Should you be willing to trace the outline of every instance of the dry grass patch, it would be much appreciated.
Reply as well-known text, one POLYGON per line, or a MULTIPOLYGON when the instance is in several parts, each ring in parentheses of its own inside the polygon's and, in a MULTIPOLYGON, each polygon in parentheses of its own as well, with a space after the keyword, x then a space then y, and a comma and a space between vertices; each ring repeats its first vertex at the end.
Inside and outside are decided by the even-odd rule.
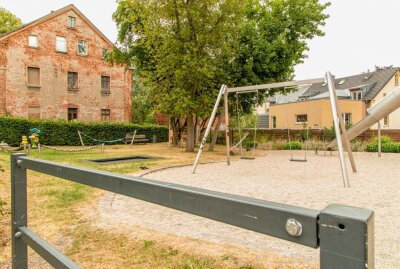
MULTIPOLYGON (((247 269, 266 268, 265 263, 258 263, 259 258, 254 259, 254 252, 249 252, 243 257, 244 249, 236 248, 225 248, 212 243, 206 243, 194 239, 182 238, 153 231, 147 236, 142 236, 146 228, 134 227, 141 236, 135 236, 135 233, 125 233, 93 226, 90 218, 82 214, 82 208, 92 208, 94 215, 99 201, 103 195, 104 191, 68 181, 29 171, 28 176, 28 219, 29 227, 36 233, 77 262, 84 268, 228 268, 247 269)), ((41 157, 35 151, 29 156, 47 160, 92 168, 119 173, 130 174, 140 171, 142 166, 153 169, 186 164, 192 164, 196 153, 187 153, 183 148, 175 148, 169 149, 166 143, 159 144, 136 145, 132 148, 124 145, 114 146, 108 146, 103 154, 97 149, 86 152, 76 152, 68 153, 56 152, 44 149, 41 157), (149 155, 160 159, 141 162, 122 163, 107 165, 98 165, 86 161, 92 159, 128 156, 132 155, 149 155)), ((0 173, 0 241, 0 268, 9 268, 11 259, 10 220, 10 154, 0 151, 0 165, 6 170, 0 173)), ((224 161, 226 157, 225 146, 217 146, 215 152, 204 152, 202 162, 224 161)), ((271 256, 268 268, 299 268, 292 266, 293 261, 280 257, 271 256)), ((43 268, 44 262, 34 255, 30 254, 30 264, 32 268, 43 268)), ((256 155, 264 155, 260 150, 256 155)))

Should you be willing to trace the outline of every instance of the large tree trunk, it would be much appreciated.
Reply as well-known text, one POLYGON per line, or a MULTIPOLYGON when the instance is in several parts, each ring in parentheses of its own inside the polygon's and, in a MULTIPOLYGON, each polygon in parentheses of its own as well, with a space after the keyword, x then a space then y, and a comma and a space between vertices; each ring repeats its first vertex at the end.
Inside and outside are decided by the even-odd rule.
POLYGON ((194 131, 195 127, 194 125, 193 116, 192 114, 188 114, 187 117, 187 128, 186 147, 186 151, 189 152, 194 152, 194 140, 195 142, 194 131))
POLYGON ((215 144, 216 144, 220 127, 222 122, 223 114, 219 112, 217 120, 217 125, 213 133, 212 139, 211 142, 209 149, 209 151, 214 151, 215 144))

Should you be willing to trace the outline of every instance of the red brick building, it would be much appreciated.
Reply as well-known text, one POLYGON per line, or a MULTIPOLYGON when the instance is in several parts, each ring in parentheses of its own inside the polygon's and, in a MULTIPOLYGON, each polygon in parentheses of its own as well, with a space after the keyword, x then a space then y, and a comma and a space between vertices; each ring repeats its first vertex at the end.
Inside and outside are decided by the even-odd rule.
POLYGON ((0 37, 0 115, 8 115, 20 117, 48 119, 60 119, 86 121, 101 121, 124 122, 130 121, 131 115, 131 71, 122 67, 109 65, 104 58, 107 52, 113 49, 113 45, 73 4, 61 9, 0 37))

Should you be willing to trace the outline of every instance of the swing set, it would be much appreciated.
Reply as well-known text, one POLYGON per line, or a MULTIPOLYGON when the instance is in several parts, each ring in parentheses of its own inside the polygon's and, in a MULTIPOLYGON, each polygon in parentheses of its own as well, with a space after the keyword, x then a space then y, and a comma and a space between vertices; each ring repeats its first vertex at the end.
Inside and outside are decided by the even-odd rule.
MULTIPOLYGON (((224 109, 226 129, 225 132, 227 164, 230 165, 230 152, 231 154, 230 139, 228 97, 229 93, 243 93, 258 92, 260 90, 268 90, 278 88, 295 87, 317 83, 325 83, 328 85, 331 108, 336 136, 340 162, 344 186, 348 189, 349 183, 347 169, 344 153, 344 147, 346 148, 352 168, 353 172, 357 172, 350 144, 350 142, 338 102, 333 78, 330 72, 326 72, 324 78, 311 79, 307 80, 291 81, 249 86, 229 88, 225 85, 222 85, 218 95, 203 138, 201 142, 199 150, 194 163, 192 173, 195 173, 197 167, 208 136, 215 118, 222 96, 224 96, 224 109)), ((242 145, 244 139, 242 137, 237 145, 242 145)), ((298 161, 291 155, 291 161, 298 161)), ((254 141, 255 141, 257 125, 255 129, 254 141)), ((287 136, 290 140, 290 131, 287 136)), ((306 154, 303 160, 301 161, 306 161, 306 154)))

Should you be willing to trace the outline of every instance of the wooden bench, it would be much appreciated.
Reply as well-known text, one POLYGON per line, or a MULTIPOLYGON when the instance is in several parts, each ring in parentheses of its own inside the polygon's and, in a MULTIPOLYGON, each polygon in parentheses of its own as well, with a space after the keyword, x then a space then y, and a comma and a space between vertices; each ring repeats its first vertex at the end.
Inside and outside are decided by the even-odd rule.
MULTIPOLYGON (((148 139, 147 139, 145 135, 136 134, 134 138, 133 143, 141 143, 145 144, 150 140, 148 139)), ((133 135, 135 134, 129 133, 125 135, 125 144, 131 143, 133 138, 133 135)))

